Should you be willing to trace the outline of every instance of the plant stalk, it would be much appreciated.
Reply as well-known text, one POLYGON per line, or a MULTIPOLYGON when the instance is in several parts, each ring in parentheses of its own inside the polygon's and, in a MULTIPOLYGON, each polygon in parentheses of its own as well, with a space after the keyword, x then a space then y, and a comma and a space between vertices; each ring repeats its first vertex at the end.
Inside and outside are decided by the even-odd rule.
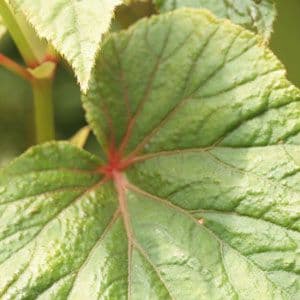
POLYGON ((37 144, 56 139, 55 138, 55 133, 54 118, 53 109, 52 92, 53 78, 48 78, 44 79, 36 79, 32 81, 32 85, 34 101, 35 118, 36 138, 36 142, 37 144))
POLYGON ((0 0, 0 14, 5 24, 21 54, 28 68, 23 68, 3 55, 0 58, 0 64, 23 78, 28 80, 31 84, 33 92, 35 116, 36 144, 55 139, 55 133, 53 109, 52 97, 53 79, 56 66, 56 62, 48 62, 46 58, 48 54, 48 45, 44 41, 40 40, 33 29, 26 21, 24 15, 16 10, 5 0, 0 0))
POLYGON ((28 66, 36 65, 38 63, 38 59, 35 54, 33 49, 32 48, 30 43, 24 34, 17 20, 17 18, 13 13, 11 8, 7 3, 5 0, 0 0, 0 13, 5 24, 9 32, 20 52, 24 60, 28 66))
POLYGON ((22 78, 27 81, 30 81, 32 78, 31 74, 22 66, 18 64, 14 61, 4 55, 0 53, 0 65, 1 65, 13 73, 14 73, 22 78))

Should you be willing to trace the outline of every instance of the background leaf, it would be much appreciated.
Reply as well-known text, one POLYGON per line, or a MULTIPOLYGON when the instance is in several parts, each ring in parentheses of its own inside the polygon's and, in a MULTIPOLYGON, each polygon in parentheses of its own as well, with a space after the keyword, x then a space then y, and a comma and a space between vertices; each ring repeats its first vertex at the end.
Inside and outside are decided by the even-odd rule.
POLYGON ((267 41, 272 33, 272 26, 276 16, 275 6, 274 5, 273 0, 201 0, 154 0, 161 12, 169 11, 180 7, 203 8, 207 9, 213 12, 216 16, 229 19, 235 23, 264 36, 267 41))
POLYGON ((300 92, 287 81, 281 64, 263 44, 261 38, 226 21, 218 20, 207 11, 183 9, 141 21, 127 31, 112 35, 105 43, 96 65, 89 91, 84 100, 89 120, 100 142, 107 147, 109 164, 67 143, 52 143, 33 148, 0 172, 0 274, 0 296, 8 299, 20 296, 24 298, 87 299, 228 299, 299 299, 299 215, 299 164, 299 121, 300 92))
POLYGON ((19 9, 20 9, 27 19, 33 26, 41 38, 44 38, 51 43, 54 47, 72 66, 74 70, 82 89, 86 89, 92 67, 93 67, 96 53, 99 48, 102 37, 109 27, 115 6, 122 2, 119 0, 97 0, 69 1, 65 0, 45 1, 39 0, 35 1, 27 0, 11 0, 10 2, 19 9))

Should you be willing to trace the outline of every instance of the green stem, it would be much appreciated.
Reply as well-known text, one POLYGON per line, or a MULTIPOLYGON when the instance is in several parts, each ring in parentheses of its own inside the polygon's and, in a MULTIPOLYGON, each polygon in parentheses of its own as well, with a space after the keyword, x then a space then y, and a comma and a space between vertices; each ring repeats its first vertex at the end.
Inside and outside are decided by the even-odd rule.
POLYGON ((0 0, 0 13, 5 24, 21 54, 24 60, 28 66, 32 66, 38 64, 39 60, 24 33, 18 22, 17 17, 12 11, 12 10, 6 2, 5 0, 0 0))
POLYGON ((29 69, 23 68, 4 56, 0 56, 0 62, 3 66, 26 79, 31 83, 33 91, 35 116, 36 144, 55 139, 55 134, 52 97, 52 85, 56 66, 56 62, 47 61, 47 50, 48 44, 44 41, 40 40, 33 28, 27 22, 23 14, 15 9, 5 0, 0 0, 0 14, 5 24, 29 69))
POLYGON ((53 78, 47 79, 37 79, 32 82, 32 86, 34 99, 35 119, 36 137, 36 142, 37 144, 56 139, 55 138, 55 131, 53 110, 52 91, 53 78))
POLYGON ((4 67, 8 70, 24 79, 25 80, 29 81, 32 80, 32 75, 27 70, 27 69, 22 66, 18 64, 14 61, 4 55, 0 53, 0 65, 4 67))

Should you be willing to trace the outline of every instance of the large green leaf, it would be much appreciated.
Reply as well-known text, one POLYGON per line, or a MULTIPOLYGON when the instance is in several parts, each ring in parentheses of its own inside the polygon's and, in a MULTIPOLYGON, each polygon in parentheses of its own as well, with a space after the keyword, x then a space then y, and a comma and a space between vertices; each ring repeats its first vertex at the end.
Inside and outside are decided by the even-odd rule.
POLYGON ((91 70, 94 64, 97 51, 98 51, 103 34, 108 30, 115 6, 121 3, 121 0, 84 0, 80 1, 58 0, 47 1, 41 0, 10 0, 11 4, 20 9, 27 19, 33 26, 40 37, 44 38, 51 43, 54 47, 72 66, 83 90, 87 89, 87 84, 90 77, 91 70))
POLYGON ((65 143, 53 143, 33 148, 2 171, 0 177, 0 296, 4 299, 265 299, 299 299, 300 193, 300 159, 298 142, 300 134, 300 92, 287 81, 282 66, 256 35, 228 22, 218 20, 207 12, 186 9, 140 21, 128 31, 113 35, 106 41, 97 62, 88 93, 84 101, 90 123, 107 153, 107 162, 102 162, 84 151, 65 143))
POLYGON ((272 26, 276 16, 276 13, 273 0, 154 0, 161 12, 164 12, 176 9, 181 7, 202 8, 208 9, 219 17, 230 19, 233 22, 262 35, 268 40, 272 32, 272 26))

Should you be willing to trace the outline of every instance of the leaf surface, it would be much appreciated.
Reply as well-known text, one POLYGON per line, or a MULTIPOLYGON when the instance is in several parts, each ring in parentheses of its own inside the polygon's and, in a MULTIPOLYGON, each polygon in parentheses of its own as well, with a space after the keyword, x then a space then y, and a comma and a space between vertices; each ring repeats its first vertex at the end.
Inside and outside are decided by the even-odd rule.
POLYGON ((299 183, 300 179, 299 133, 300 129, 300 92, 286 80, 282 66, 270 51, 263 46, 259 37, 226 21, 218 20, 206 11, 183 9, 141 21, 127 31, 112 35, 105 43, 97 62, 87 96, 83 99, 90 124, 107 153, 107 161, 103 162, 80 149, 67 143, 51 143, 31 149, 0 173, 0 275, 0 296, 4 299, 22 298, 53 299, 286 299, 298 299, 300 295, 299 259, 300 227, 299 183))
POLYGON ((262 35, 267 41, 270 37, 272 32, 273 23, 276 17, 276 12, 274 2, 273 0, 198 0, 154 0, 160 12, 165 12, 179 8, 184 7, 208 9, 219 17, 229 19, 233 22, 262 35))
POLYGON ((74 70, 82 89, 86 90, 91 71, 95 61, 96 54, 99 49, 103 34, 108 31, 114 9, 122 0, 86 0, 80 1, 58 0, 51 1, 35 0, 11 0, 10 2, 18 9, 20 9, 27 19, 33 26, 41 38, 44 38, 53 45, 56 50, 70 63, 74 70))

